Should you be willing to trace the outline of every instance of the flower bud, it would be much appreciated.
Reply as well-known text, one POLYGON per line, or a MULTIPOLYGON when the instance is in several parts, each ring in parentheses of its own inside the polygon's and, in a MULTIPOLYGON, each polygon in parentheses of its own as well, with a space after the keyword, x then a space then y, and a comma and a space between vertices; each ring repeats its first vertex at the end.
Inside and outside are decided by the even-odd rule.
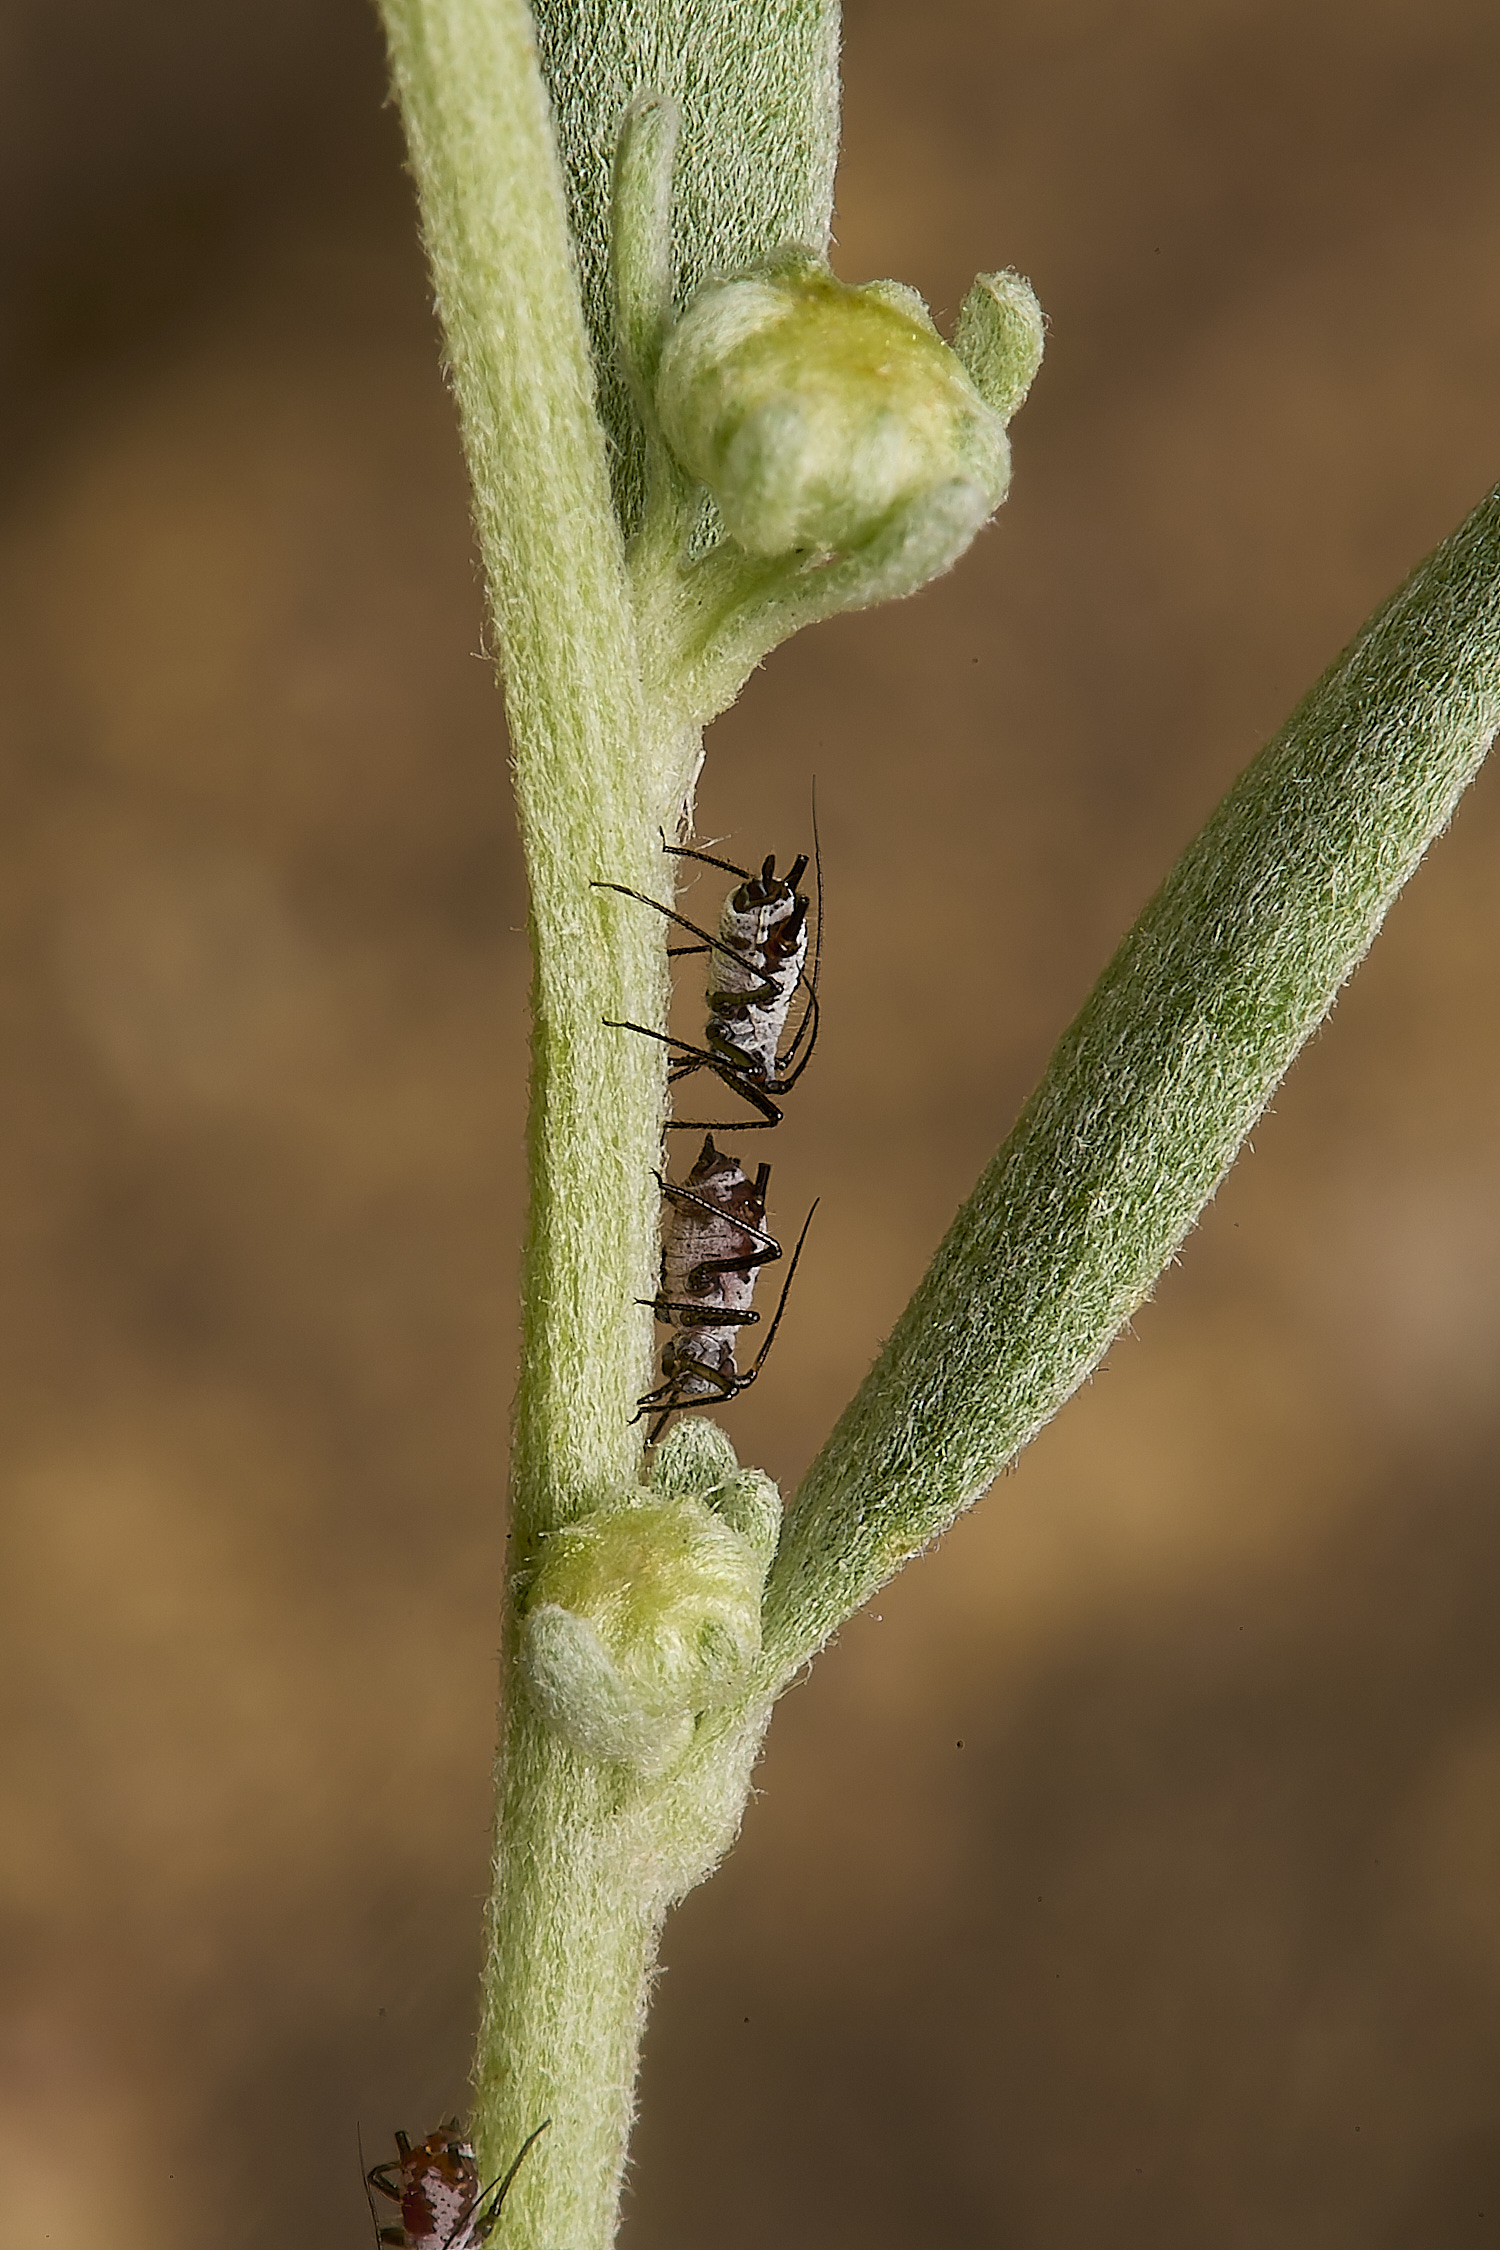
POLYGON ((694 1415, 680 1420, 655 1447, 649 1479, 652 1492, 665 1499, 693 1498, 702 1501, 746 1539, 760 1559, 763 1571, 768 1570, 779 1540, 782 1523, 780 1495, 774 1482, 761 1471, 740 1468, 732 1443, 720 1427, 704 1416, 694 1415))
POLYGON ((626 1763, 647 1774, 658 1772, 688 1745, 696 1714, 729 1703, 742 1688, 760 1649, 760 1602, 769 1552, 698 1497, 641 1490, 550 1536, 528 1595, 522 1634, 522 1661, 533 1696, 552 1727, 587 1756, 626 1763))
POLYGON ((895 515, 961 483, 975 489, 981 517, 1000 503, 1009 478, 1009 450, 1003 420, 983 398, 958 357, 939 337, 916 293, 893 283, 847 287, 811 256, 794 252, 760 272, 705 285, 670 332, 660 360, 655 402, 663 437, 679 463, 712 493, 730 536, 750 554, 761 557, 848 552, 872 539, 895 515))

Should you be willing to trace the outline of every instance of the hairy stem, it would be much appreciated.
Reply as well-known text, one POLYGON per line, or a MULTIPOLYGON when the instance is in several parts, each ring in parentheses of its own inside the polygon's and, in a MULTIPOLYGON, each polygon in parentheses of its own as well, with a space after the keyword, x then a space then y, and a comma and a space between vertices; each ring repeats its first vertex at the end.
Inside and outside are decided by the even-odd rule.
MULTIPOLYGON (((660 620, 628 577, 620 515, 644 487, 644 435, 613 359, 607 220, 611 156, 626 103, 652 86, 669 98, 646 116, 689 123, 675 247, 666 242, 669 135, 651 165, 624 168, 622 203, 638 222, 624 322, 644 350, 675 265, 679 286, 787 240, 826 241, 836 127, 836 8, 823 0, 630 0, 541 7, 546 80, 526 0, 381 0, 460 416, 487 584, 503 651, 520 817, 531 882, 534 974, 530 1224, 523 1273, 523 1360, 516 1415, 501 1794, 473 2125, 485 2178, 497 2178, 544 2116, 552 2121, 518 2176, 503 2222, 514 2250, 605 2250, 613 2233, 641 2026, 662 1913, 722 1852, 737 1824, 765 1706, 707 1730, 683 1773, 655 1784, 579 1755, 545 1728, 516 1671, 515 1599, 551 1534, 638 1483, 643 1438, 632 1411, 647 1378, 655 1279, 665 1049, 610 1023, 663 1024, 666 923, 637 900, 593 887, 607 881, 656 897, 665 879, 658 830, 676 825, 698 756, 693 714, 659 677, 660 620), (561 111, 570 176, 563 180, 553 110, 561 111)), ((677 567, 669 523, 658 578, 677 567)))
POLYGON ((1380 610, 1236 784, 1127 937, 1054 1056, 1038 1089, 957 1219, 901 1321, 803 1482, 767 1591, 766 1686, 789 1679, 841 1620, 968 1506, 1089 1373, 1190 1229, 1298 1049, 1321 1021, 1428 844, 1441 832, 1500 724, 1500 491, 1494 492, 1380 610))
MULTIPOLYGON (((656 1186, 665 1069, 656 1043, 606 1028, 606 1018, 660 1022, 665 990, 664 924, 639 904, 589 887, 602 877, 651 893, 662 875, 651 775, 669 763, 642 695, 635 634, 546 95, 524 0, 384 0, 385 18, 460 412, 487 581, 504 651, 518 802, 532 885, 533 1059, 529 1137, 532 1201, 523 1277, 524 1356, 517 1405, 512 1511, 512 1560, 523 1567, 547 1533, 637 1476, 643 1439, 630 1416, 647 1375, 657 1248, 656 1186)), ((548 1737, 522 1695, 510 1695, 474 2129, 487 2177, 496 2177, 544 2114, 554 2120, 522 2171, 505 2215, 509 2241, 542 2250, 596 2250, 610 2239, 656 1915, 607 1815, 608 1780, 548 1737)))
POLYGON ((506 2204, 506 2241, 530 2250, 604 2246, 611 2242, 630 2126, 638 2050, 661 1916, 648 1862, 635 1848, 617 1770, 581 1758, 536 1722, 516 1681, 507 1699, 508 1722, 499 1827, 504 1847, 498 1867, 475 2081, 475 2129, 487 2178, 498 2176, 533 2128, 550 2121, 506 2204))
POLYGON ((606 1017, 657 1022, 663 1005, 663 933, 649 912, 589 886, 598 877, 649 890, 660 879, 654 827, 662 812, 646 791, 649 732, 619 536, 547 100, 524 0, 384 0, 384 10, 473 483, 481 550, 504 652, 518 800, 533 889, 534 1029, 531 1125, 532 1208, 523 1282, 525 1338, 518 1416, 512 1527, 520 1550, 637 1469, 641 1442, 629 1419, 649 1362, 649 1316, 633 1304, 653 1291, 656 1219, 651 1170, 659 1143, 663 1072, 654 1044, 605 1029, 606 1017))

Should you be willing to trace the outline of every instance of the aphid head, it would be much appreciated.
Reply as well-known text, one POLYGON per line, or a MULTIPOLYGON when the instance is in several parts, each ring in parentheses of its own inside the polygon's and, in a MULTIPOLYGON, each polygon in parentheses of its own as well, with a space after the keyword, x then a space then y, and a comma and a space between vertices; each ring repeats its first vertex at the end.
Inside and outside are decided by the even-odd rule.
POLYGON ((768 854, 763 862, 759 875, 748 878, 731 894, 729 905, 732 912, 742 914, 767 905, 784 905, 789 908, 796 902, 806 912, 806 902, 797 898, 796 888, 809 863, 807 855, 800 855, 792 864, 785 878, 778 878, 775 873, 775 854, 768 854))
POLYGON ((689 1175, 688 1187, 701 1191, 711 1183, 729 1183, 742 1171, 738 1160, 731 1155, 718 1151, 709 1132, 689 1175))

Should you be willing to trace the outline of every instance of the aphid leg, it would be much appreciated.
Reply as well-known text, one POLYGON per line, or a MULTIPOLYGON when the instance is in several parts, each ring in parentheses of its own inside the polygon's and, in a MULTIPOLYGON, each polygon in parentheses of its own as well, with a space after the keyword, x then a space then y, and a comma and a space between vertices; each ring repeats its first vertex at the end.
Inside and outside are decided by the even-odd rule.
MULTIPOLYGON (((716 1405, 731 1400, 755 1382, 775 1339, 816 1206, 815 1200, 802 1227, 770 1327, 751 1367, 745 1371, 722 1371, 694 1363, 691 1372, 695 1381, 709 1381, 717 1386, 718 1397, 683 1397, 679 1395, 687 1370, 643 1397, 631 1422, 660 1407, 657 1419, 647 1438, 654 1446, 672 1413, 716 1405)), ((727 1325, 731 1316, 719 1314, 716 1322, 727 1325)))
MULTIPOLYGON (((610 890, 633 899, 652 908, 678 927, 703 940, 703 945, 690 948, 668 949, 684 953, 706 951, 719 953, 743 969, 747 965, 745 953, 734 945, 706 931, 658 901, 627 886, 601 880, 591 882, 590 887, 610 890)), ((775 996, 776 986, 768 978, 760 988, 745 995, 746 1000, 756 1005, 762 1005, 775 996)), ((625 1028, 643 1028, 630 1025, 625 1028)))
POLYGON ((714 1058, 693 1067, 709 1067, 726 1087, 751 1104, 760 1114, 757 1118, 732 1121, 708 1121, 671 1118, 666 1121, 666 1131, 679 1130, 740 1132, 771 1129, 781 1123, 784 1113, 753 1079, 740 1076, 714 1058))
POLYGON ((807 984, 808 1004, 798 1029, 784 1057, 779 1057, 775 1083, 778 1091, 784 1092, 794 1087, 809 1062, 815 1047, 820 1023, 819 1005, 815 989, 807 984), (811 1025, 811 1034, 805 1051, 797 1061, 797 1050, 811 1025))
POLYGON ((662 1410, 648 1435, 648 1443, 655 1444, 672 1413, 717 1405, 732 1399, 744 1385, 742 1379, 735 1373, 694 1365, 691 1371, 693 1377, 717 1385, 717 1396, 682 1396, 682 1386, 689 1371, 683 1370, 640 1401, 632 1423, 658 1407, 662 1410))
POLYGON ((716 1386, 717 1396, 682 1398, 681 1387, 689 1370, 682 1370, 640 1400, 633 1422, 660 1408, 657 1420, 648 1435, 648 1443, 655 1444, 672 1413, 727 1402, 749 1387, 757 1378, 776 1336, 817 1204, 816 1200, 804 1221, 770 1327, 752 1366, 747 1371, 723 1371, 694 1363, 690 1371, 695 1381, 706 1381, 716 1386))
MULTIPOLYGON (((360 2167, 375 2240, 378 2244, 381 2239, 381 2230, 377 2212, 371 2192, 372 2174, 363 2164, 362 2132, 357 2122, 356 2127, 357 2147, 360 2167)), ((383 2187, 383 2192, 390 2194, 396 2193, 388 2187, 383 2187)), ((376 2170, 384 2172, 388 2167, 379 2165, 376 2170)))
POLYGON ((648 1440, 653 1444, 664 1420, 674 1411, 686 1411, 697 1405, 714 1405, 733 1398, 739 1385, 738 1373, 695 1365, 691 1369, 680 1369, 668 1380, 642 1396, 631 1419, 632 1424, 659 1407, 662 1411, 661 1418, 648 1440), (684 1395, 684 1386, 689 1374, 716 1386, 716 1396, 684 1395))
POLYGON ((690 1396, 683 1400, 683 1386, 690 1375, 695 1381, 699 1378, 716 1386, 719 1399, 733 1398, 741 1380, 735 1369, 727 1371, 692 1363, 690 1367, 677 1369, 672 1376, 638 1401, 638 1412, 631 1420, 640 1420, 641 1414, 667 1401, 666 1412, 675 1411, 680 1404, 685 1408, 696 1403, 711 1404, 719 1401, 712 1399, 698 1401, 690 1396))
POLYGON ((657 900, 630 887, 604 880, 591 881, 590 887, 609 890, 647 905, 678 926, 704 941, 707 947, 712 948, 721 944, 710 934, 657 900))
MULTIPOLYGON (((695 1407, 705 1407, 721 1403, 718 1399, 699 1397, 690 1399, 675 1398, 666 1404, 647 1433, 647 1443, 653 1446, 658 1443, 664 1428, 674 1412, 689 1412, 695 1407)), ((732 1391, 727 1391, 722 1395, 726 1398, 733 1396, 732 1391)), ((642 1418, 638 1415, 632 1419, 642 1418)))
POLYGON ((670 856, 685 857, 703 864, 715 867, 744 881, 753 880, 749 870, 694 848, 668 844, 663 834, 662 849, 670 856))
POLYGON ((757 1118, 731 1121, 710 1121, 669 1118, 666 1123, 666 1131, 679 1130, 738 1132, 773 1128, 782 1121, 784 1113, 765 1090, 761 1082, 748 1072, 742 1072, 711 1051, 687 1047, 685 1042, 673 1042, 684 1049, 694 1059, 671 1069, 668 1084, 675 1085, 702 1068, 709 1070, 730 1090, 750 1104, 759 1114, 757 1118))
MULTIPOLYGON (((670 1083, 691 1075, 698 1069, 710 1068, 729 1085, 746 1092, 747 1098, 756 1099, 739 1083, 742 1077, 749 1079, 749 1073, 741 1071, 724 1057, 672 1035, 636 1023, 628 1019, 602 1019, 606 1028, 627 1028, 676 1050, 689 1060, 673 1065, 670 1083)), ((739 1130, 741 1126, 732 1124, 724 1127, 698 1126, 697 1130, 739 1130)))
MULTIPOLYGON (((706 1284, 700 1277, 747 1272, 764 1264, 778 1261, 783 1254, 779 1240, 740 1215, 731 1222, 737 1231, 755 1238, 762 1247, 748 1253, 722 1259, 706 1259, 695 1264, 688 1275, 689 1286, 702 1289, 706 1284)), ((724 1217, 723 1207, 655 1173, 664 1197, 679 1206, 690 1205, 719 1220, 724 1217)), ((758 1167, 755 1191, 762 1211, 771 1167, 765 1164, 758 1167)), ((700 1300, 686 1309, 710 1311, 714 1318, 705 1324, 711 1325, 719 1316, 716 1308, 703 1306, 700 1300)))
POLYGON ((603 1019, 607 1028, 628 1028, 677 1050, 693 1060, 674 1069, 669 1082, 673 1083, 699 1069, 709 1068, 724 1084, 761 1112, 758 1120, 722 1121, 713 1122, 669 1119, 665 1130, 725 1131, 732 1132, 772 1128, 781 1122, 783 1113, 752 1079, 737 1072, 709 1050, 698 1048, 671 1035, 623 1019, 603 1019))

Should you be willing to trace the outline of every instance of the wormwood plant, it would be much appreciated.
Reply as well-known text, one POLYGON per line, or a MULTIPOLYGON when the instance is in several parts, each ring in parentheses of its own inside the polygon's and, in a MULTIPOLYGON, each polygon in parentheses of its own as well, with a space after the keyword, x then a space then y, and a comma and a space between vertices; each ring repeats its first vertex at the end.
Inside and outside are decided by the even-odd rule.
POLYGON ((729 1846, 773 1700, 843 1619, 969 1505, 1082 1380, 1147 1294, 1479 763, 1500 720, 1500 494, 1490 496, 1384 605, 1247 770, 1126 937, 784 1516, 776 1490, 706 1421, 681 1422, 648 1456, 633 1407, 650 1380, 666 1049, 607 1024, 664 1025, 666 923, 592 883, 602 877, 666 901, 661 835, 686 832, 703 728, 771 647, 810 620, 912 591, 952 564, 1005 495, 1010 421, 1040 360, 1041 319, 1027 284, 1008 272, 979 278, 946 345, 913 292, 893 282, 848 289, 827 268, 836 127, 836 8, 822 0, 539 0, 535 23, 523 0, 381 0, 474 488, 475 513, 503 664, 532 906, 534 1029, 523 1368, 516 1410, 498 1824, 473 2119, 485 2177, 496 2177, 542 2118, 552 2120, 518 2179, 502 2223, 519 2250, 601 2250, 613 2234, 647 1986, 664 1913, 729 1846))

